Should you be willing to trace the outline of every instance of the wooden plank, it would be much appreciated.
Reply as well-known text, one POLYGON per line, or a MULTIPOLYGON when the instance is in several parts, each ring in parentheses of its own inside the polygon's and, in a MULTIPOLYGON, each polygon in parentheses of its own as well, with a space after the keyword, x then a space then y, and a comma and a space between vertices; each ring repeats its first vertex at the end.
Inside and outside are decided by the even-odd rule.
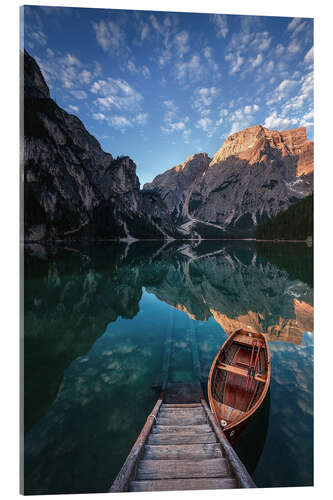
POLYGON ((194 408, 198 407, 200 408, 202 407, 201 403, 187 403, 181 404, 177 403, 171 404, 173 403, 163 403, 162 407, 161 407, 162 409, 171 408, 194 408))
POLYGON ((144 450, 143 459, 163 459, 167 460, 174 459, 180 460, 218 458, 223 457, 220 444, 216 443, 209 444, 205 443, 203 444, 195 444, 151 445, 145 445, 144 450))
POLYGON ((189 409, 189 411, 182 410, 177 408, 174 412, 172 409, 168 410, 160 410, 159 413, 159 417, 164 418, 178 418, 199 417, 206 417, 206 416, 203 410, 198 408, 199 409, 189 409))
POLYGON ((202 404, 212 428, 213 429, 218 440, 221 444, 224 451, 224 454, 229 463, 232 472, 238 483, 241 488, 257 488, 254 482, 236 453, 227 439, 221 428, 217 423, 203 396, 201 400, 202 404))
POLYGON ((150 434, 147 441, 147 444, 157 445, 168 444, 185 444, 214 443, 218 441, 214 432, 206 432, 201 434, 188 432, 190 433, 170 433, 150 434))
POLYGON ((234 336, 233 341, 244 345, 251 346, 253 345, 253 341, 259 339, 255 339, 257 338, 252 336, 251 337, 247 335, 238 334, 234 336))
POLYGON ((137 467, 136 480, 153 479, 191 478, 198 477, 223 477, 230 476, 227 461, 223 458, 217 458, 211 459, 197 461, 181 460, 139 460, 137 467))
MULTIPOLYGON (((248 370, 246 369, 223 363, 217 363, 217 368, 225 371, 229 373, 230 373, 244 377, 248 377, 248 370)), ((266 381, 266 377, 259 375, 255 375, 255 380, 259 382, 265 383, 266 381)), ((252 377, 250 377, 251 381, 252 377)))
POLYGON ((200 425, 172 425, 174 426, 168 425, 169 426, 163 425, 156 425, 152 427, 151 432, 155 434, 158 433, 196 433, 203 434, 207 432, 211 432, 211 427, 207 424, 202 424, 200 425))
POLYGON ((133 481, 131 482, 129 491, 135 492, 154 491, 166 491, 189 490, 199 490, 222 489, 233 489, 238 487, 237 483, 234 479, 228 478, 184 478, 182 479, 173 479, 153 480, 133 481))
POLYGON ((172 415, 174 416, 166 417, 162 416, 158 416, 156 421, 157 425, 177 426, 180 425, 184 426, 193 425, 197 425, 206 424, 208 419, 204 416, 190 416, 192 415, 186 416, 182 416, 172 415))
POLYGON ((143 447, 149 435, 157 414, 162 403, 163 398, 163 394, 162 392, 154 407, 151 413, 148 417, 144 426, 141 431, 128 456, 116 478, 108 492, 117 492, 128 491, 129 483, 133 478, 134 474, 135 466, 140 456, 143 447))
POLYGON ((159 415, 163 415, 165 416, 173 414, 184 415, 197 415, 204 414, 204 411, 200 405, 200 407, 180 408, 182 407, 170 408, 166 408, 162 406, 159 411, 159 415))

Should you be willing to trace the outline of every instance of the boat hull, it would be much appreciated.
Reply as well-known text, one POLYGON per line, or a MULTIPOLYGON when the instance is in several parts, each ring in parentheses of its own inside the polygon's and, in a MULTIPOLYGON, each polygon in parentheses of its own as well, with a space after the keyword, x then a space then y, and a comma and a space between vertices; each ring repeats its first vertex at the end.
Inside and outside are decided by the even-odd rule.
POLYGON ((221 427, 229 442, 233 443, 250 420, 262 403, 268 391, 270 380, 270 359, 269 346, 266 338, 263 334, 241 330, 237 330, 225 342, 215 357, 210 371, 208 383, 208 396, 211 409, 217 422, 221 427))

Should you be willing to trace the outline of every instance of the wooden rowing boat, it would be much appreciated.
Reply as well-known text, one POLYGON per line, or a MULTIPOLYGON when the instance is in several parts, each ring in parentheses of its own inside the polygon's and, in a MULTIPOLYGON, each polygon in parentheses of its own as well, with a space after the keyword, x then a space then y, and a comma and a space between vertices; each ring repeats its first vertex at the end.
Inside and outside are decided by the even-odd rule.
POLYGON ((211 366, 208 383, 208 396, 211 409, 217 422, 222 428, 230 443, 234 441, 264 400, 269 387, 271 370, 269 346, 265 335, 240 329, 233 333, 225 342, 217 354, 211 366))

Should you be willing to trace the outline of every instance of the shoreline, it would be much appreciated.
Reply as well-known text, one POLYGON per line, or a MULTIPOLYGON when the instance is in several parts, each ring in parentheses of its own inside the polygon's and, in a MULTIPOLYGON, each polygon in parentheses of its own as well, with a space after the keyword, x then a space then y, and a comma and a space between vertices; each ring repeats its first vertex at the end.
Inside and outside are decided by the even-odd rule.
POLYGON ((243 241, 259 243, 265 242, 278 243, 305 243, 309 245, 309 246, 313 246, 313 240, 310 241, 306 239, 304 240, 295 240, 273 239, 267 239, 267 240, 252 238, 201 238, 200 240, 197 238, 193 238, 181 239, 177 238, 173 239, 160 239, 147 238, 143 239, 135 239, 131 240, 117 239, 109 239, 79 240, 58 239, 54 240, 20 240, 20 243, 27 244, 39 244, 62 243, 87 243, 112 242, 134 244, 132 243, 139 242, 152 241, 168 243, 178 242, 186 242, 217 241, 243 241))

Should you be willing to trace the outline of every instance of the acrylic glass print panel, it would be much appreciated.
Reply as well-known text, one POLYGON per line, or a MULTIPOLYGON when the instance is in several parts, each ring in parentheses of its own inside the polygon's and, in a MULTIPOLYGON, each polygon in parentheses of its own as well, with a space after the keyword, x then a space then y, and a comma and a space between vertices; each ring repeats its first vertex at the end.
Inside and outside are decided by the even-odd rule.
POLYGON ((21 491, 25 494, 52 494, 303 486, 313 486, 313 19, 301 18, 27 6, 21 8, 22 150, 23 207, 22 242, 24 265, 24 348, 22 354, 24 426, 21 491))

